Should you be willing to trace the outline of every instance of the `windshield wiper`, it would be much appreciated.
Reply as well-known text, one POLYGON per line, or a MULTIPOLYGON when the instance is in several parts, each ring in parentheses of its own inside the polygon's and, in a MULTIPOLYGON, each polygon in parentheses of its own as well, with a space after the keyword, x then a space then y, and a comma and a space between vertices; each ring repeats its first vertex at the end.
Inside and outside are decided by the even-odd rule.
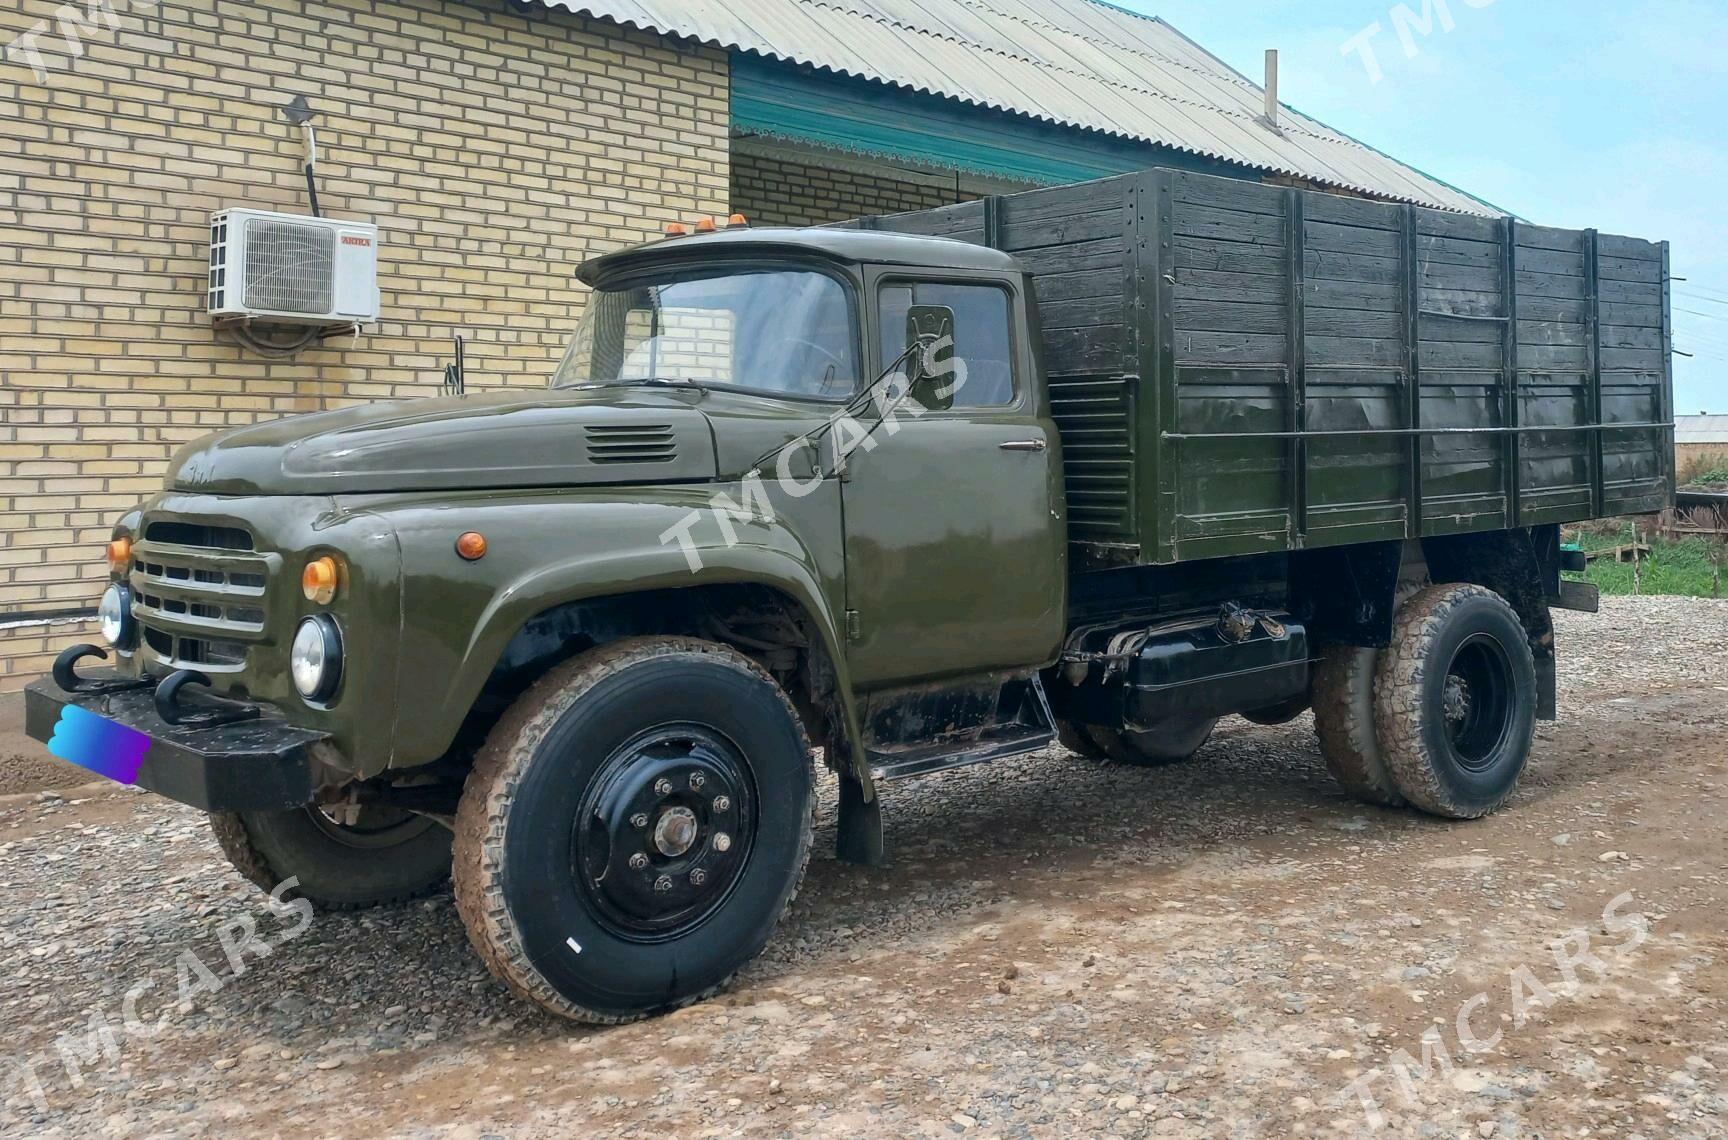
POLYGON ((636 386, 685 387, 701 391, 707 391, 706 385, 702 382, 688 377, 650 376, 615 380, 611 381, 583 383, 571 386, 580 389, 599 389, 636 386))

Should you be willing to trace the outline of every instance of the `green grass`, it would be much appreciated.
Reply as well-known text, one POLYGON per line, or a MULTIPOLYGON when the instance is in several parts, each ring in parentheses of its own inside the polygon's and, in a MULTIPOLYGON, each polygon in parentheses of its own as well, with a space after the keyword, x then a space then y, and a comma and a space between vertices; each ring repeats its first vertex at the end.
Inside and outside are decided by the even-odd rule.
MULTIPOLYGON (((1699 538, 1673 542, 1651 536, 1648 530, 1640 527, 1644 543, 1650 547, 1650 554, 1640 560, 1638 592, 1644 594, 1716 597, 1712 558, 1721 559, 1721 576, 1728 580, 1728 551, 1723 545, 1699 538)), ((1632 564, 1617 561, 1612 553, 1615 547, 1632 545, 1635 525, 1628 522, 1616 530, 1602 533, 1583 531, 1567 534, 1568 541, 1578 541, 1586 551, 1603 550, 1610 552, 1591 562, 1585 574, 1566 574, 1570 578, 1584 580, 1595 584, 1603 594, 1630 594, 1634 593, 1632 564)))

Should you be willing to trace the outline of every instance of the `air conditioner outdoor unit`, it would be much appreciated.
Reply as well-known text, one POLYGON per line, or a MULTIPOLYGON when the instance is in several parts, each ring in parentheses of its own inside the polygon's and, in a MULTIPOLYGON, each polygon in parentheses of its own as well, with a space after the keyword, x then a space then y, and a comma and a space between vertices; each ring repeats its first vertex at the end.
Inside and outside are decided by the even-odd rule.
POLYGON ((380 303, 376 270, 378 230, 373 224, 234 208, 212 214, 209 264, 208 311, 220 322, 240 320, 315 326, 364 324, 377 321, 380 303))

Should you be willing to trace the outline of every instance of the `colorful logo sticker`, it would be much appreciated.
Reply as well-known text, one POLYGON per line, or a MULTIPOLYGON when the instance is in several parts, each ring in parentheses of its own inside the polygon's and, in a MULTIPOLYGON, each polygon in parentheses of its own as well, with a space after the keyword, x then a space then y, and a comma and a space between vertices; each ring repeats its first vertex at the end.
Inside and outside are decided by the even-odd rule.
POLYGON ((69 703, 64 708, 47 747, 51 754, 123 784, 135 784, 140 767, 151 742, 147 735, 69 703))

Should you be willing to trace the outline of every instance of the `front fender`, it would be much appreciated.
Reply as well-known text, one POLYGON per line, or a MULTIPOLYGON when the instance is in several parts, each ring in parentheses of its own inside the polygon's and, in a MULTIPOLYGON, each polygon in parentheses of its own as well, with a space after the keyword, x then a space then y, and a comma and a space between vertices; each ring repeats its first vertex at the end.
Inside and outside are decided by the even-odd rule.
POLYGON ((723 529, 708 513, 712 484, 476 497, 369 509, 387 516, 400 537, 404 575, 399 697, 393 763, 402 766, 426 762, 444 753, 512 638, 533 616, 566 603, 639 592, 726 583, 752 583, 774 588, 800 603, 813 622, 836 671, 836 688, 850 738, 858 741, 856 713, 846 672, 842 630, 843 564, 837 487, 827 486, 767 518, 730 519, 737 542, 728 542, 723 529), (455 539, 465 531, 479 531, 487 540, 486 555, 475 562, 464 561, 454 550, 455 539), (662 537, 688 522, 691 510, 703 516, 687 529, 699 565, 694 570, 678 540, 662 537))

